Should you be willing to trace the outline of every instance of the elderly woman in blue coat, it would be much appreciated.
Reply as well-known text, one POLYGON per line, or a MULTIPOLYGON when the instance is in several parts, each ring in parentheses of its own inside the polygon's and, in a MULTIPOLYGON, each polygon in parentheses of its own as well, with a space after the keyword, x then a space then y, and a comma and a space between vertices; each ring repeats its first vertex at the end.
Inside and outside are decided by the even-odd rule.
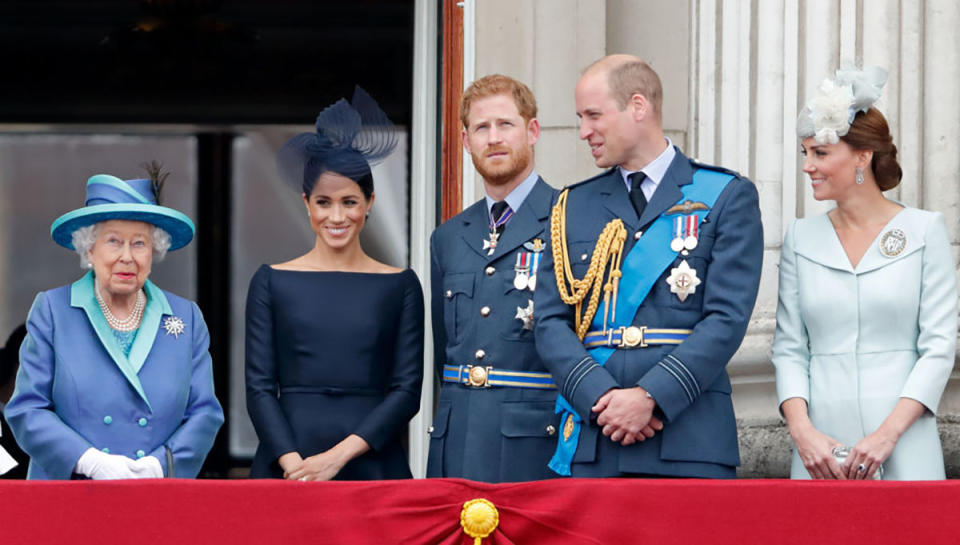
POLYGON ((29 479, 102 479, 196 477, 225 417, 214 394, 208 332, 197 304, 160 289, 148 280, 153 262, 191 242, 195 230, 191 219, 177 211, 157 204, 163 176, 154 168, 150 179, 124 180, 108 175, 95 175, 88 180, 86 206, 59 217, 50 228, 55 243, 78 252, 82 266, 91 270, 74 283, 38 294, 27 319, 28 334, 22 345, 16 388, 4 412, 17 440, 30 457, 29 479))

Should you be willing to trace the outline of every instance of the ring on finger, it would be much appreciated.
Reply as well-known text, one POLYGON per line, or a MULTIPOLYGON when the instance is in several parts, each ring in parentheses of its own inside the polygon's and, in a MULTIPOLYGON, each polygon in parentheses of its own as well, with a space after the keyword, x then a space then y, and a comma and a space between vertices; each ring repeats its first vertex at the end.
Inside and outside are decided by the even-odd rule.
POLYGON ((857 466, 857 471, 858 473, 862 473, 866 471, 866 467, 865 464, 862 463, 857 466))

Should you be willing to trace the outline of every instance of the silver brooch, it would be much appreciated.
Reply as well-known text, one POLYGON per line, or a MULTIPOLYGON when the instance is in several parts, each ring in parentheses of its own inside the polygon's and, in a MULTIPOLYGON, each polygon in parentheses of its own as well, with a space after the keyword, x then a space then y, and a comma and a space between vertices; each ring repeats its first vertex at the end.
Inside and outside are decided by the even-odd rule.
POLYGON ((184 333, 185 327, 184 322, 179 317, 173 316, 169 316, 164 321, 162 326, 166 331, 167 335, 173 335, 176 339, 180 334, 184 333))
POLYGON ((880 251, 885 257, 892 258, 902 253, 906 246, 906 235, 901 229, 893 229, 884 233, 880 239, 879 244, 880 251))

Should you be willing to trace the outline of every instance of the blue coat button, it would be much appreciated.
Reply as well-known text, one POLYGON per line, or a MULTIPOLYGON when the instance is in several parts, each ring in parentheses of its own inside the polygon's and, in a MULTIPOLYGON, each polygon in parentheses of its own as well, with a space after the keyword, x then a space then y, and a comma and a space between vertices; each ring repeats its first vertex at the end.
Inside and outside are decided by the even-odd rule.
POLYGON ((136 454, 137 458, 141 458, 145 456, 145 452, 141 449, 142 450, 137 450, 136 454))
POLYGON ((111 424, 112 422, 112 417, 108 415, 103 418, 103 423, 107 425, 111 424))
POLYGON ((146 418, 142 417, 140 419, 139 417, 138 423, 140 427, 144 427, 146 426, 148 422, 146 418))
POLYGON ((110 449, 107 447, 105 447, 100 450, 108 455, 110 453, 110 449))

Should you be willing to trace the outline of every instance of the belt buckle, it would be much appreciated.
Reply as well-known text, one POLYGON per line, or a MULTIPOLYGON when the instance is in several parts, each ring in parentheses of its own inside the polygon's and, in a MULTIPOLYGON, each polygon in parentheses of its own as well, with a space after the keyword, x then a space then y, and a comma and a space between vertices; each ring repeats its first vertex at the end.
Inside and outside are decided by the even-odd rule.
POLYGON ((489 379, 490 371, 492 371, 492 366, 468 365, 466 366, 467 376, 467 385, 478 388, 490 388, 489 379))
POLYGON ((629 326, 629 327, 620 327, 620 336, 621 334, 620 346, 628 348, 643 348, 648 346, 644 338, 645 336, 646 326, 629 326))

